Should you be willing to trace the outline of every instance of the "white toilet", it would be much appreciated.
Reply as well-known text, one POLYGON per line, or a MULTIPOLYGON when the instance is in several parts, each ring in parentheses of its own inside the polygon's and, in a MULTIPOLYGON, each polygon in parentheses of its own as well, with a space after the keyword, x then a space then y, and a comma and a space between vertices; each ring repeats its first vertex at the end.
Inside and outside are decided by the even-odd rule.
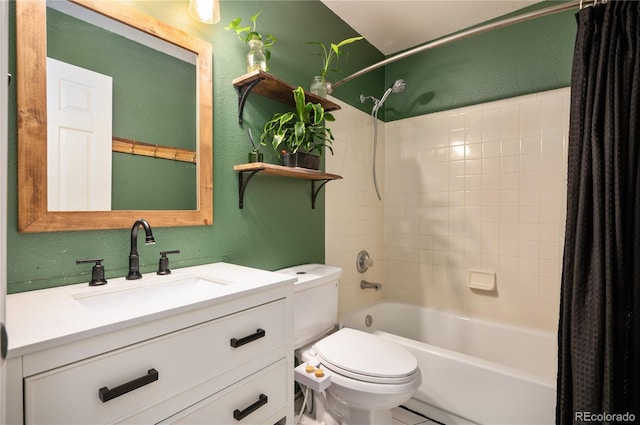
POLYGON ((315 397, 316 420, 327 424, 352 425, 392 425, 391 410, 409 399, 421 384, 421 374, 414 356, 402 347, 372 334, 348 328, 343 328, 330 334, 337 322, 338 282, 342 269, 318 264, 306 264, 277 271, 298 276, 298 281, 294 286, 294 343, 297 358, 303 362, 318 365, 330 375, 331 385, 320 395, 315 397))

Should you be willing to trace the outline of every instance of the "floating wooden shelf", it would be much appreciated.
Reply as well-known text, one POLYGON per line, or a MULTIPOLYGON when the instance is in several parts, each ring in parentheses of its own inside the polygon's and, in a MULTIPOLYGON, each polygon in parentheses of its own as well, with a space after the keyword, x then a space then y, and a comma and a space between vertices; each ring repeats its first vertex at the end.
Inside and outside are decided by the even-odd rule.
POLYGON ((317 196, 321 188, 328 182, 332 180, 343 179, 340 175, 333 174, 320 171, 296 167, 289 167, 259 162, 254 163, 234 165, 234 171, 238 172, 239 186, 239 208, 243 209, 243 203, 244 193, 249 181, 255 174, 260 173, 267 175, 280 176, 307 180, 311 180, 312 202, 312 208, 315 209, 315 204, 317 196), (316 187, 316 182, 322 182, 320 185, 316 187), (247 173, 247 179, 243 178, 245 173, 247 173))
MULTIPOLYGON (((236 78, 232 82, 238 91, 238 112, 239 124, 242 125, 242 118, 244 106, 248 96, 252 92, 275 100, 285 104, 295 106, 295 103, 292 92, 296 87, 268 73, 261 70, 256 70, 236 78)), ((329 100, 305 91, 305 96, 307 100, 313 103, 320 103, 326 111, 333 111, 341 109, 339 105, 329 100)))
POLYGON ((242 172, 253 171, 260 171, 267 175, 283 176, 308 180, 328 180, 343 179, 340 175, 333 174, 320 171, 297 167, 290 167, 260 162, 253 163, 234 165, 234 171, 242 172))

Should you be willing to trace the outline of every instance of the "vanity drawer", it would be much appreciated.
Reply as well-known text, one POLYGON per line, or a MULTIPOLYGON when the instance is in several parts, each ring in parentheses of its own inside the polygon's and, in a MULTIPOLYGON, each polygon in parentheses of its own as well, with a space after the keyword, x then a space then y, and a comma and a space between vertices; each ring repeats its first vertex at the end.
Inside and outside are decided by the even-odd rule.
POLYGON ((162 425, 173 424, 210 425, 253 424, 266 425, 271 417, 273 423, 285 416, 286 408, 287 382, 286 360, 284 359, 252 375, 224 390, 209 397, 162 422, 162 425))
MULTIPOLYGON (((235 367, 254 361, 257 370, 265 365, 260 356, 274 350, 282 350, 282 357, 286 356, 285 300, 279 300, 124 348, 46 372, 25 378, 25 423, 30 424, 42 423, 51 424, 77 424, 117 422, 144 410, 154 410, 149 408, 235 367)), ((181 408, 185 408, 199 400, 193 400, 181 408)), ((164 419, 167 415, 153 419, 157 421, 164 419)))

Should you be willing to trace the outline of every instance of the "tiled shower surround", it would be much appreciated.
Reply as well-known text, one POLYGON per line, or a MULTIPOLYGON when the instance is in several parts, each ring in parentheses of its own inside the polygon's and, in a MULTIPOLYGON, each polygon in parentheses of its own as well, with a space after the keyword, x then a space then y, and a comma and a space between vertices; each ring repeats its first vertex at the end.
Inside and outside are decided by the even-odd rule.
POLYGON ((342 174, 345 180, 327 185, 326 210, 326 262, 346 268, 340 291, 340 312, 351 310, 373 301, 374 296, 359 289, 359 275, 355 270, 355 256, 360 248, 373 251, 378 262, 368 274, 379 268, 375 279, 383 283, 383 297, 516 325, 523 325, 549 330, 557 329, 566 190, 566 160, 570 90, 565 88, 379 124, 379 179, 384 179, 383 202, 377 201, 371 182, 372 123, 370 116, 343 104, 333 128, 336 137, 335 156, 327 156, 327 171, 342 174), (469 270, 496 272, 497 290, 490 292, 471 290, 466 286, 469 270))
MULTIPOLYGON (((386 290, 392 283, 385 278, 384 243, 383 223, 384 219, 384 203, 378 200, 372 181, 373 141, 373 122, 371 116, 335 99, 331 99, 341 105, 341 110, 334 113, 337 120, 330 125, 336 140, 333 145, 334 155, 326 154, 325 159, 326 171, 341 175, 343 179, 328 183, 325 188, 325 263, 343 268, 339 286, 339 314, 354 310, 370 304, 382 298, 386 290), (356 259, 360 250, 367 250, 375 263, 365 274, 360 274, 356 268, 356 259), (383 283, 383 290, 379 292, 370 289, 362 290, 359 283, 363 279, 377 283, 383 283)), ((384 188, 384 155, 385 123, 378 121, 377 175, 380 189, 384 188)))

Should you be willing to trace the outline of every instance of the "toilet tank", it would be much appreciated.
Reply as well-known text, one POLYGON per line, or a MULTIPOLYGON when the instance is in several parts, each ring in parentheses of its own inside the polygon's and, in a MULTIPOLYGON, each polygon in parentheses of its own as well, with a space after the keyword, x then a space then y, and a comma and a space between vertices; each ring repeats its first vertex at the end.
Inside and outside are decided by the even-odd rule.
POLYGON ((338 313, 338 283, 342 270, 341 268, 318 264, 305 264, 276 271, 280 273, 296 276, 298 280, 294 285, 294 347, 297 349, 309 344, 324 335, 336 325, 338 313))

